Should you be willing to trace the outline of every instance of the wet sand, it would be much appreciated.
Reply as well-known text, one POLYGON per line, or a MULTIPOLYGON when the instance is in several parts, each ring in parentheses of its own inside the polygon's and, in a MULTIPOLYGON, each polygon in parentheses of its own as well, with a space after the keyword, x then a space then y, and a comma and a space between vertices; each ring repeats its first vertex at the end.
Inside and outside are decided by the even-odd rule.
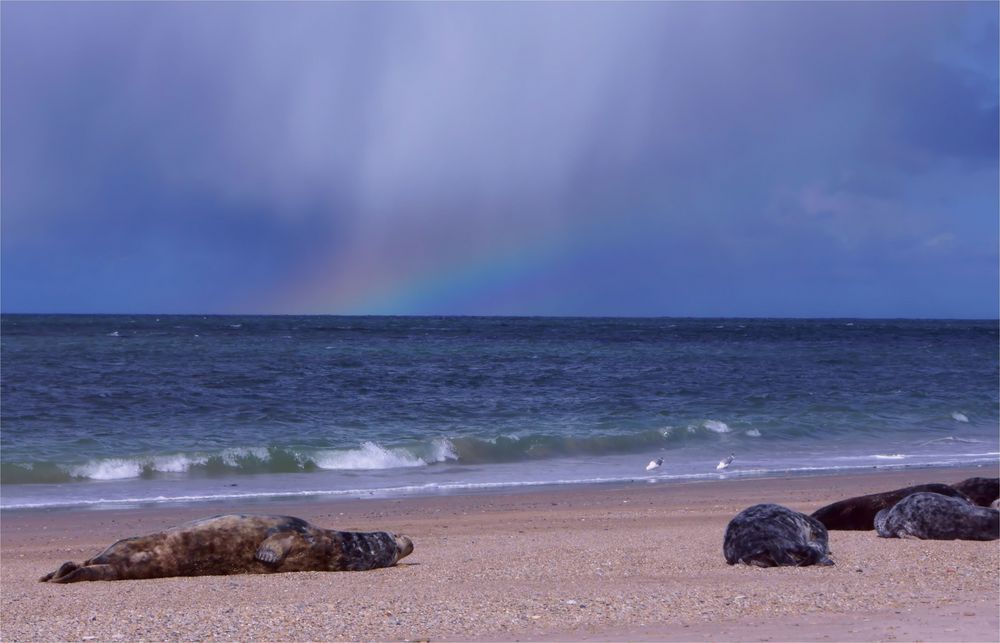
POLYGON ((394 499, 261 503, 111 510, 3 512, 0 526, 0 634, 4 640, 733 640, 884 640, 997 641, 1000 623, 1000 542, 882 540, 873 532, 830 532, 834 567, 760 569, 725 564, 721 549, 724 528, 736 512, 757 502, 776 502, 804 512, 846 497, 928 482, 952 483, 971 476, 997 476, 993 468, 885 471, 850 475, 565 488, 502 494, 394 499), (151 532, 197 517, 234 511, 291 514, 327 528, 395 531, 412 537, 416 551, 394 568, 352 573, 307 573, 162 579, 56 585, 36 581, 64 561, 89 558, 119 538, 151 532))

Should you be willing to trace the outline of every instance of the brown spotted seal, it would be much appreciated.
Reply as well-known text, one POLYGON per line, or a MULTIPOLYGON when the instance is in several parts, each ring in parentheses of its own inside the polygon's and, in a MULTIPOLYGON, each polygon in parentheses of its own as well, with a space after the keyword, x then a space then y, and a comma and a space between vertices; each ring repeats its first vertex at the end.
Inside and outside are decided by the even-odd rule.
POLYGON ((934 493, 918 493, 907 496, 893 507, 881 510, 875 518, 875 527, 879 536, 887 538, 910 538, 940 540, 995 540, 1000 538, 1000 512, 994 509, 969 503, 963 500, 934 493))
POLYGON ((412 552, 413 546, 409 538, 384 532, 353 532, 322 529, 296 517, 246 514, 228 514, 193 521, 157 533, 120 540, 96 556, 80 564, 68 562, 39 580, 43 582, 66 583, 83 581, 141 579, 180 576, 219 575, 305 571, 357 571, 391 566, 412 552))
POLYGON ((780 505, 767 503, 755 505, 743 510, 730 521, 724 536, 723 553, 728 564, 740 563, 762 567, 783 566, 832 565, 833 561, 829 558, 828 532, 818 520, 780 505))
POLYGON ((822 507, 810 515, 821 522, 829 530, 873 530, 875 515, 883 509, 890 508, 905 497, 918 492, 930 492, 970 501, 963 493, 946 484, 931 483, 898 489, 892 491, 849 498, 822 507))

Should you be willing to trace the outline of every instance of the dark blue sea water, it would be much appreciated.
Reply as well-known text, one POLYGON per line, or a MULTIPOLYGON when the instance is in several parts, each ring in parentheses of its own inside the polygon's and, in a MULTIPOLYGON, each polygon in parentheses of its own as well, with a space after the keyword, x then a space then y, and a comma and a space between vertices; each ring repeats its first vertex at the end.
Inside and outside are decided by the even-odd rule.
POLYGON ((4 508, 123 504, 318 495, 364 496, 454 492, 495 487, 633 480, 669 480, 883 467, 998 463, 1000 369, 997 321, 947 321, 318 317, 118 316, 7 316, 2 317, 0 504, 4 508), (734 452, 731 468, 716 472, 717 461, 734 452), (662 456, 662 467, 646 472, 647 462, 662 456))

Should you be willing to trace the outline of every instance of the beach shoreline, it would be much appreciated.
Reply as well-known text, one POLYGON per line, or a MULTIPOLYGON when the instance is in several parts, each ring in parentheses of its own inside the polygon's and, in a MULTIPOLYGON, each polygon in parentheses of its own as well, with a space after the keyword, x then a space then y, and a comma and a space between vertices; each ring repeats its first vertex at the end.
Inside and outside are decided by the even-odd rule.
POLYGON ((967 468, 880 470, 832 475, 747 478, 667 484, 596 485, 508 490, 489 493, 374 499, 327 499, 82 510, 21 510, 0 512, 0 634, 6 640, 183 640, 200 639, 281 640, 888 640, 995 640, 1000 620, 998 597, 1000 550, 997 542, 883 540, 871 532, 830 532, 834 567, 763 569, 726 565, 720 548, 726 523, 741 509, 759 502, 775 502, 806 512, 842 498, 928 482, 954 483, 971 476, 997 476, 996 467, 967 468), (66 560, 84 560, 120 538, 147 533, 213 513, 244 511, 296 515, 325 528, 393 531, 412 537, 415 553, 395 568, 353 573, 313 573, 185 578, 64 585, 40 584, 37 579, 66 560))
MULTIPOLYGON (((246 511, 268 512, 267 507, 277 505, 305 505, 327 503, 427 498, 446 498, 451 496, 524 494, 575 489, 620 489, 648 485, 673 486, 725 481, 729 482, 757 480, 852 476, 891 472, 930 470, 942 472, 987 469, 991 466, 979 458, 966 464, 940 463, 858 465, 847 467, 813 467, 768 471, 738 469, 722 472, 687 474, 647 475, 530 482, 502 481, 483 483, 436 485, 415 485, 404 488, 356 488, 348 490, 295 490, 249 491, 243 486, 246 481, 239 476, 212 478, 216 491, 220 488, 230 492, 188 496, 159 496, 118 498, 101 496, 87 499, 78 498, 61 502, 10 505, 10 486, 5 487, 0 495, 0 516, 35 512, 141 510, 200 507, 206 512, 228 511, 233 506, 247 507, 246 511)), ((73 482, 57 485, 64 488, 79 485, 93 488, 104 483, 73 482)), ((294 482, 309 486, 311 474, 301 474, 294 482)), ((642 458, 632 456, 633 464, 643 462, 642 458)), ((263 477, 273 478, 278 476, 272 474, 263 477)), ((33 486, 20 484, 20 488, 33 486)), ((995 460, 997 454, 989 454, 995 460)))

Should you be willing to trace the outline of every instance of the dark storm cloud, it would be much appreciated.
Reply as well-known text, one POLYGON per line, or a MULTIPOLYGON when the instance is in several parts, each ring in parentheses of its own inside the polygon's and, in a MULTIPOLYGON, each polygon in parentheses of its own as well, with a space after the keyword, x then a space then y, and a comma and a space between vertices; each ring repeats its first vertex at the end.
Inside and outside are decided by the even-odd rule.
POLYGON ((997 6, 988 4, 882 3, 533 4, 7 3, 3 4, 3 281, 5 308, 86 308, 88 297, 121 309, 233 309, 309 275, 329 275, 332 301, 347 283, 374 273, 398 282, 437 263, 459 267, 471 258, 529 242, 560 247, 559 259, 486 291, 462 291, 415 305, 413 312, 458 312, 694 314, 981 314, 996 309, 997 6), (900 289, 923 296, 921 307, 899 307, 894 301, 900 289), (140 288, 144 275, 159 286, 140 288))

